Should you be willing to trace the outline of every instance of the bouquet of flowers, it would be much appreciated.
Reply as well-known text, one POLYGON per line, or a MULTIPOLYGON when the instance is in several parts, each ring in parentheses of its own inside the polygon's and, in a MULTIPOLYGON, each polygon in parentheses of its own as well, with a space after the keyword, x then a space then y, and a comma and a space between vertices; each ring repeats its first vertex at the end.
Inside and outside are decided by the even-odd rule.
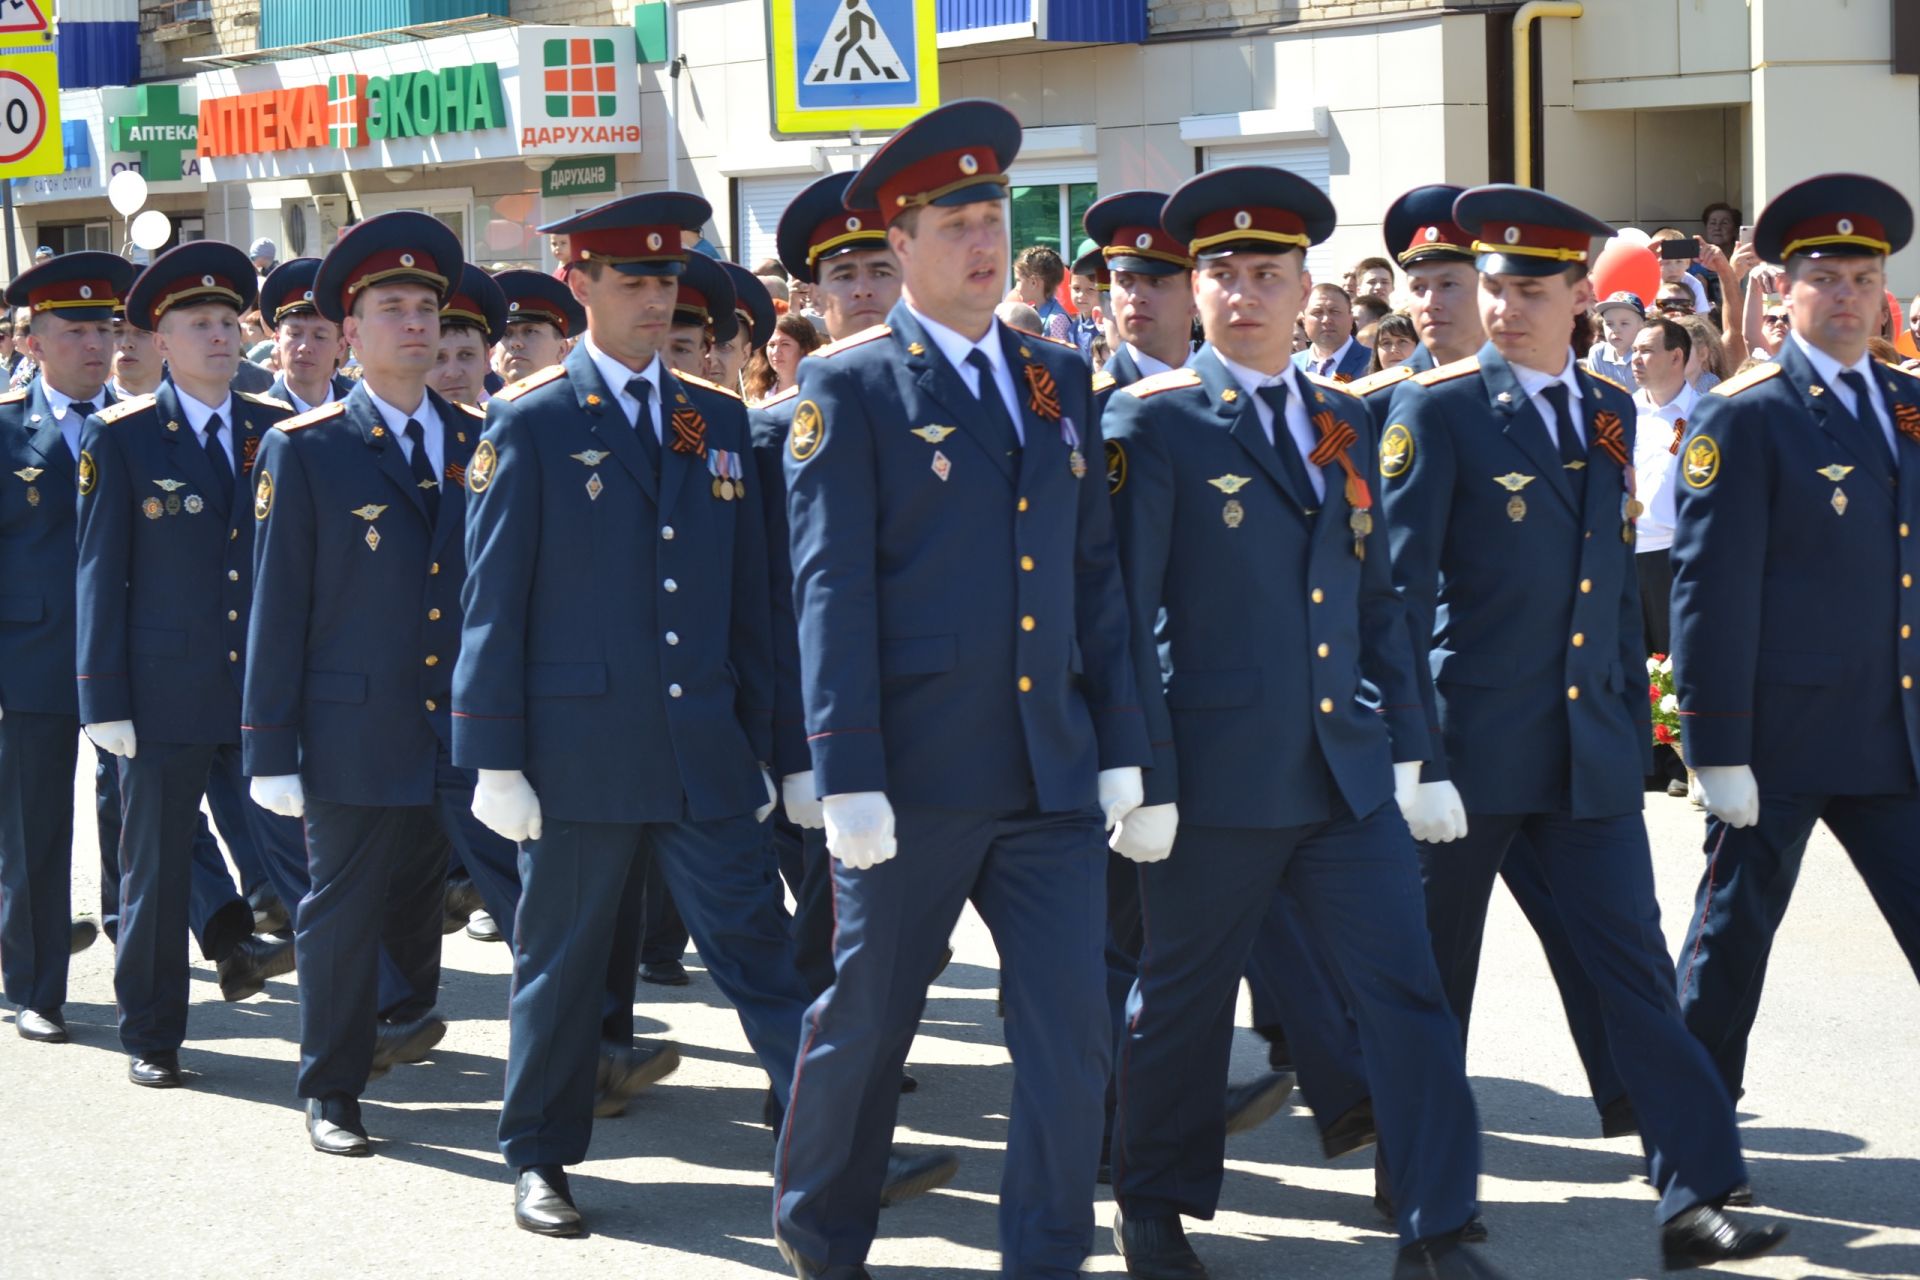
POLYGON ((1655 654, 1648 659, 1649 697, 1652 714, 1652 728, 1654 743, 1679 750, 1681 743, 1681 725, 1678 702, 1674 687, 1672 659, 1666 654, 1655 654))

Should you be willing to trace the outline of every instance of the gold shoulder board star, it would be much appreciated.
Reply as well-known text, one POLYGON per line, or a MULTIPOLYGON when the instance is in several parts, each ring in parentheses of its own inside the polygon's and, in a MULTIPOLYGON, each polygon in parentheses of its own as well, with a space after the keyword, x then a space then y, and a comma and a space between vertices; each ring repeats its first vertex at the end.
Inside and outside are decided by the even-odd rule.
POLYGON ((368 521, 372 521, 378 518, 387 509, 387 505, 366 504, 350 513, 368 521))
POLYGON ((1532 482, 1537 477, 1516 473, 1509 473, 1502 476, 1494 477, 1496 483, 1511 492, 1518 492, 1532 482))
POLYGON ((169 478, 156 480, 153 482, 165 492, 171 493, 180 488, 184 487, 184 482, 169 478))
POLYGON ((593 450, 589 449, 569 456, 574 459, 589 467, 596 467, 610 455, 607 451, 593 450))
POLYGON ((938 425, 931 425, 913 429, 911 433, 929 443, 934 444, 940 444, 950 435, 954 433, 956 428, 938 425))
POLYGON ((1831 464, 1819 470, 1819 474, 1829 481, 1838 482, 1846 478, 1855 467, 1837 464, 1831 464))
POLYGON ((44 469, 30 466, 13 472, 16 476, 26 482, 31 483, 43 473, 44 469))
POLYGON ((1817 384, 1809 386, 1809 393, 1813 396, 1819 396, 1824 394, 1825 388, 1817 384))
POLYGON ((1251 481, 1251 477, 1229 474, 1211 479, 1207 482, 1225 494, 1231 495, 1236 493, 1251 481))
POLYGON ((1221 392, 1221 398, 1224 403, 1235 403, 1239 397, 1239 393, 1236 389, 1228 388, 1221 392))

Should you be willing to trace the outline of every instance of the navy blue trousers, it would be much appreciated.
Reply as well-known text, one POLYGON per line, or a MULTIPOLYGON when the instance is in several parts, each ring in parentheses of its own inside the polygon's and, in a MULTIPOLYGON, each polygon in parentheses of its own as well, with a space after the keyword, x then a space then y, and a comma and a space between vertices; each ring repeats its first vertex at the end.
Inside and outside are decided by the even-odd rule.
POLYGON ((79 727, 77 716, 14 711, 0 717, 0 977, 6 998, 14 1007, 57 1014, 66 999, 70 949, 73 794, 79 727))
POLYGON ((1255 1028, 1283 1028, 1293 1057, 1298 1086, 1321 1132, 1370 1095, 1357 1024, 1351 1013, 1351 1001, 1342 993, 1328 961, 1321 953, 1297 900, 1283 884, 1276 892, 1255 941, 1246 972, 1255 1028))
POLYGON ((971 900, 991 931, 1001 959, 1006 1039, 1016 1069, 998 1213, 1004 1277, 1075 1277, 1094 1244, 1093 1200, 1112 1038, 1104 1002, 1105 840, 1096 812, 990 814, 898 806, 895 813, 899 856, 864 871, 833 863, 836 979, 807 1013, 794 1091, 775 1166, 775 1230, 796 1252, 818 1263, 858 1264, 872 1245, 898 1104, 900 1073, 925 1005, 928 982, 965 904, 971 900))
POLYGON ((639 952, 639 963, 649 965, 679 961, 684 957, 690 937, 658 862, 649 859, 643 878, 641 942, 639 952))
POLYGON ((606 1014, 605 1004, 583 996, 608 980, 618 919, 648 856, 657 860, 716 987, 734 1004, 745 1032, 783 1105, 788 1098, 806 995, 794 967, 783 899, 762 826, 749 814, 717 821, 664 824, 605 824, 546 819, 542 839, 520 846, 521 897, 514 927, 514 979, 509 1011, 510 1042, 498 1142, 509 1166, 580 1163, 590 1146, 595 1079, 606 1014))
POLYGON ((1516 836, 1524 835, 1536 857, 1575 956, 1594 987, 1616 1067, 1638 1117, 1651 1180, 1660 1194, 1661 1221, 1727 1192, 1747 1179, 1730 1098, 1700 1043, 1687 1033, 1674 992, 1674 968, 1662 934, 1646 831, 1640 813, 1579 820, 1565 815, 1469 815, 1469 834, 1460 841, 1421 848, 1434 953, 1451 999, 1470 1010, 1480 941, 1493 879, 1516 836))
POLYGON ((311 887, 295 913, 295 946, 301 1002, 301 1054, 296 1083, 298 1096, 311 1099, 357 1099, 364 1090, 372 1064, 379 1018, 383 1012, 399 1020, 422 1016, 433 1008, 438 991, 445 870, 450 845, 435 806, 364 806, 307 797, 305 836, 311 887), (383 950, 398 972, 409 996, 384 1010, 380 976, 383 950))
POLYGON ((782 810, 776 809, 769 826, 776 862, 795 900, 792 927, 796 963, 810 995, 818 997, 834 980, 833 949, 834 924, 831 859, 826 846, 824 829, 803 829, 787 821, 782 810))
POLYGON ((1696 896, 1695 910, 1680 957, 1679 999, 1688 1027, 1708 1049, 1728 1091, 1736 1097, 1742 1086, 1749 1036, 1759 1008, 1772 941, 1787 909, 1814 823, 1823 819, 1849 855, 1918 976, 1920 966, 1920 795, 1870 796, 1812 796, 1762 792, 1759 823, 1737 831, 1710 817, 1704 845, 1709 857, 1696 896))
POLYGON ((1137 1218, 1175 1215, 1213 1217, 1223 1176, 1226 1083, 1237 985, 1278 888, 1290 890, 1312 939, 1352 1004, 1403 1241, 1456 1230, 1474 1213, 1479 1160, 1477 1118, 1464 1070, 1457 1025, 1448 1009, 1423 926, 1423 904, 1413 844, 1398 810, 1388 805, 1362 820, 1347 816, 1305 827, 1261 831, 1183 826, 1170 859, 1141 867, 1145 944, 1119 1076, 1120 1108, 1114 1140, 1115 1191, 1124 1213, 1137 1218))

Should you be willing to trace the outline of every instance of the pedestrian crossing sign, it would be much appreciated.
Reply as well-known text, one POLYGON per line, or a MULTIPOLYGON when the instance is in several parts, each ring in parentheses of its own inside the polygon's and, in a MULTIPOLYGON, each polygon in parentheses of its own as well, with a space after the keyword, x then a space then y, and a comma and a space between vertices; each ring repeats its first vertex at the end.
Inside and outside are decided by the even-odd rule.
POLYGON ((839 135, 858 130, 889 131, 900 128, 939 103, 935 0, 771 0, 769 23, 769 61, 774 134, 781 136, 839 135))

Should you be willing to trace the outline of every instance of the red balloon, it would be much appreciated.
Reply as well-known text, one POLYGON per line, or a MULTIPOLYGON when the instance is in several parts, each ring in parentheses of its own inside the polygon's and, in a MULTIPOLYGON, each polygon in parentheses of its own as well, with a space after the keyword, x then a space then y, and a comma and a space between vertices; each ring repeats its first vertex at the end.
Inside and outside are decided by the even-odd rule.
POLYGON ((1594 260, 1590 273, 1596 299, 1602 299, 1621 291, 1636 293, 1644 304, 1650 308, 1661 282, 1660 262, 1654 252, 1646 246, 1617 240, 1609 243, 1594 260))

